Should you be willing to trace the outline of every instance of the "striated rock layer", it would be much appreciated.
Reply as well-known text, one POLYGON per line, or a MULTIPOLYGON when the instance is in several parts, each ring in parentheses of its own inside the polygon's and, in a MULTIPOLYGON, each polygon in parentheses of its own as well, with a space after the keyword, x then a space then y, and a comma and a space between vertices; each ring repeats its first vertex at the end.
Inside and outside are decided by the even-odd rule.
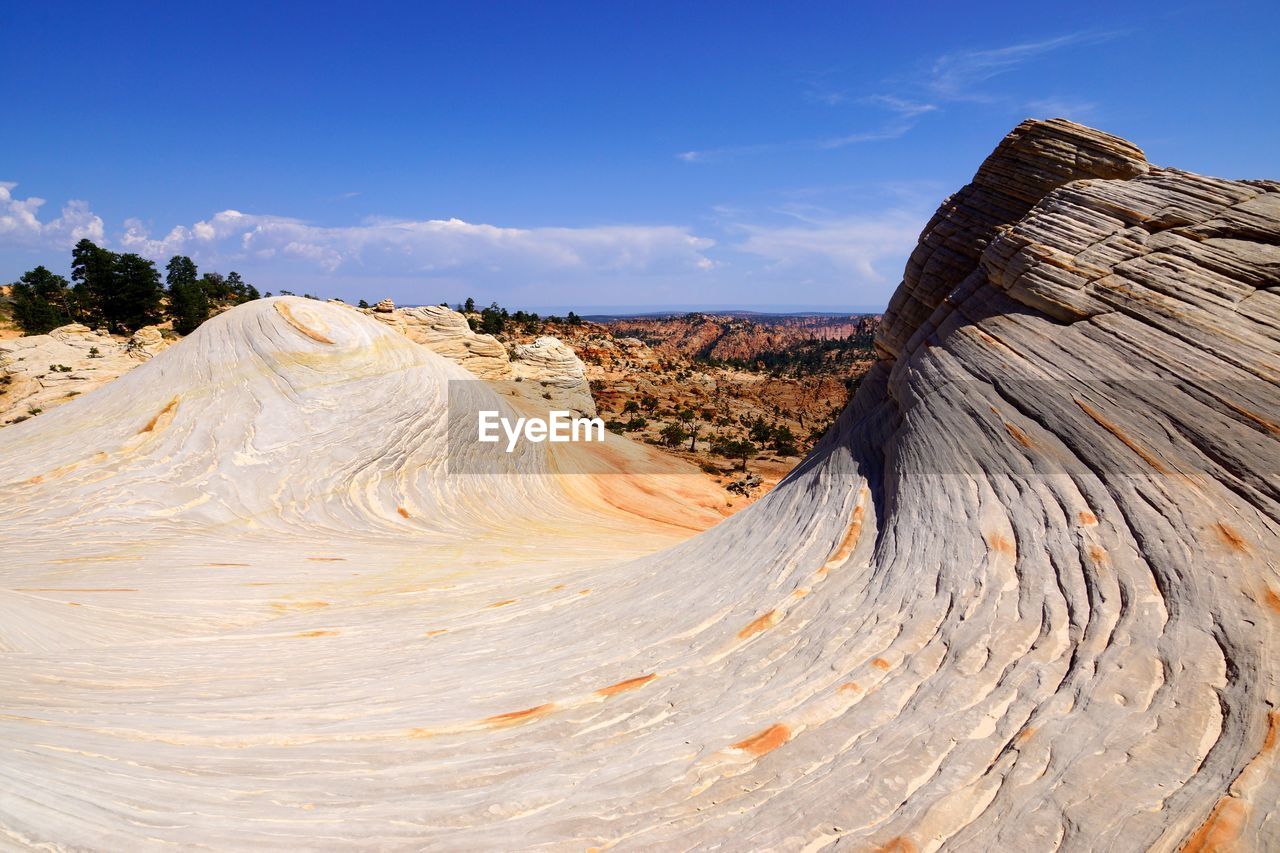
POLYGON ((1280 844, 1275 804, 1280 798, 1280 443, 1279 185, 1205 178, 1150 166, 1132 144, 1062 121, 1023 123, 929 224, 880 333, 884 357, 818 449, 764 500, 691 539, 713 519, 675 475, 581 474, 584 453, 629 471, 641 449, 622 441, 566 453, 532 445, 482 473, 460 474, 448 464, 473 450, 447 431, 443 384, 467 373, 353 310, 286 298, 237 307, 115 383, 1 434, 0 494, 6 561, 0 603, 0 836, 8 846, 287 848, 960 849, 1263 849, 1280 844))

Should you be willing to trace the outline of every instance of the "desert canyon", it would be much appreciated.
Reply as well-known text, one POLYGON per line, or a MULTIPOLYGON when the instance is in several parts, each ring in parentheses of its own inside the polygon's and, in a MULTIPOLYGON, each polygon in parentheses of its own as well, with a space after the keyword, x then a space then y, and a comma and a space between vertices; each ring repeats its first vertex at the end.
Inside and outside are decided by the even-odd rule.
MULTIPOLYGON (((463 472, 473 447, 448 404, 450 382, 523 377, 576 411, 592 402, 564 344, 532 340, 514 362, 479 343, 445 356, 429 348, 432 324, 457 322, 428 308, 410 335, 393 315, 292 297, 253 300, 219 315, 167 349, 100 353, 133 369, 40 415, 0 429, 0 537, 7 557, 0 599, 0 847, 20 849, 499 849, 1264 850, 1280 844, 1280 182, 1210 178, 1151 164, 1135 144, 1061 119, 1019 124, 927 224, 875 337, 879 360, 815 450, 763 498, 726 519, 722 494, 691 466, 619 435, 600 445, 525 445, 486 470, 463 472)), ((474 405, 506 409, 526 402, 481 387, 474 405)))

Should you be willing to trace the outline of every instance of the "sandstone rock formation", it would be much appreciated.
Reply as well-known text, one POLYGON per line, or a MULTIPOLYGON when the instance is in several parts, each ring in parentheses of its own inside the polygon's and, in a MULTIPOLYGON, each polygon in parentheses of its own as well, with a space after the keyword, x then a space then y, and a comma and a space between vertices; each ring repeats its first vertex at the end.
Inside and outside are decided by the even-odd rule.
POLYGON ((596 413, 583 363, 571 349, 553 337, 541 337, 531 344, 515 344, 510 352, 495 336, 473 332, 464 315, 443 306, 423 306, 383 310, 376 307, 371 316, 391 326, 412 340, 455 362, 480 379, 503 383, 501 391, 508 396, 523 398, 537 409, 565 409, 591 417, 596 413))
POLYGON ((412 340, 429 348, 465 368, 476 377, 487 380, 507 380, 512 378, 508 354, 503 344, 491 335, 474 333, 471 329, 464 315, 442 306, 417 307, 383 310, 378 306, 372 316, 389 325, 412 340))
POLYGON ((635 465, 635 444, 525 447, 486 472, 457 473, 476 448, 448 431, 444 385, 464 372, 357 311, 294 299, 259 300, 234 309, 110 386, 3 432, 0 484, 0 534, 9 547, 0 597, 1 827, 8 845, 144 849, 173 845, 219 847, 1022 850, 1275 848, 1280 817, 1280 364, 1280 184, 1210 179, 1148 165, 1132 144, 1062 121, 1022 124, 927 228, 879 337, 884 358, 813 455, 761 501, 696 537, 713 518, 673 475, 579 474, 593 460, 635 465))
POLYGON ((573 350, 554 337, 542 336, 530 344, 515 344, 511 354, 511 368, 514 379, 534 383, 550 408, 569 410, 583 416, 592 417, 596 416, 596 407, 591 395, 584 365, 573 350))
POLYGON ((80 324, 72 324, 52 330, 49 334, 20 337, 0 342, 0 426, 31 417, 67 402, 118 377, 167 347, 168 343, 157 328, 150 326, 140 329, 127 339, 113 337, 104 331, 96 331, 80 324))

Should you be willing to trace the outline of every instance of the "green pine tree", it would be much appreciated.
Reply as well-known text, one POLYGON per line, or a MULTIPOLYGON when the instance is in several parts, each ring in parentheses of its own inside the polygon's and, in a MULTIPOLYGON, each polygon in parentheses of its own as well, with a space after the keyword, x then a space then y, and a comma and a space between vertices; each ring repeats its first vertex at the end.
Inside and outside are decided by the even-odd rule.
POLYGON ((14 319, 26 334, 44 334, 55 328, 73 322, 72 295, 65 278, 53 273, 43 266, 38 266, 25 274, 12 286, 13 311, 14 319))

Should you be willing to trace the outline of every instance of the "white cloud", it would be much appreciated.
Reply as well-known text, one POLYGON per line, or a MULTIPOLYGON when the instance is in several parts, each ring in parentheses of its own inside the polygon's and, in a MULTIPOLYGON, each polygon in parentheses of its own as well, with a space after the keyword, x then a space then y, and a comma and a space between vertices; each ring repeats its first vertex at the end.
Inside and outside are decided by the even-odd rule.
POLYGON ((139 253, 162 264, 175 254, 189 255, 205 270, 238 270, 263 291, 290 289, 353 299, 390 297, 408 305, 474 295, 513 306, 732 303, 760 305, 792 303, 799 295, 828 304, 873 305, 886 299, 926 217, 910 198, 893 193, 870 194, 838 187, 811 192, 780 209, 765 211, 722 206, 709 210, 699 229, 678 225, 612 225, 518 228, 456 219, 370 219, 351 225, 322 225, 291 217, 225 210, 191 223, 157 228, 135 217, 108 232, 84 202, 69 202, 57 220, 40 221, 41 198, 13 199, 13 184, 0 184, 0 250, 37 250, 52 264, 82 235, 114 250, 139 253), (815 204, 819 197, 840 211, 815 204))
POLYGON ((806 270, 829 280, 831 272, 854 276, 862 284, 896 284, 902 261, 915 245, 925 220, 922 214, 904 210, 892 210, 873 216, 792 215, 794 222, 768 225, 741 223, 733 227, 744 236, 731 247, 737 251, 766 259, 778 271, 806 270))
POLYGON ((706 269, 704 252, 715 243, 680 226, 612 225, 608 226, 516 228, 466 222, 459 219, 405 220, 376 219, 354 226, 320 226, 290 217, 248 214, 229 209, 188 227, 176 226, 161 238, 153 238, 139 220, 129 220, 121 240, 122 247, 160 261, 174 254, 188 254, 201 263, 229 263, 285 257, 329 274, 359 270, 364 273, 430 274, 448 270, 480 269, 488 272, 537 270, 606 274, 619 271, 641 273, 672 269, 706 269))
POLYGON ((870 96, 864 100, 869 103, 878 104, 907 119, 938 110, 937 105, 898 97, 893 95, 881 94, 870 96))
POLYGON ((0 247, 42 248, 46 247, 62 249, 73 245, 84 237, 100 243, 103 239, 103 220, 90 210, 87 202, 80 200, 70 200, 63 207, 59 217, 44 223, 39 218, 40 208, 46 203, 44 199, 32 196, 25 199, 14 198, 12 191, 18 184, 11 182, 0 182, 0 247))

